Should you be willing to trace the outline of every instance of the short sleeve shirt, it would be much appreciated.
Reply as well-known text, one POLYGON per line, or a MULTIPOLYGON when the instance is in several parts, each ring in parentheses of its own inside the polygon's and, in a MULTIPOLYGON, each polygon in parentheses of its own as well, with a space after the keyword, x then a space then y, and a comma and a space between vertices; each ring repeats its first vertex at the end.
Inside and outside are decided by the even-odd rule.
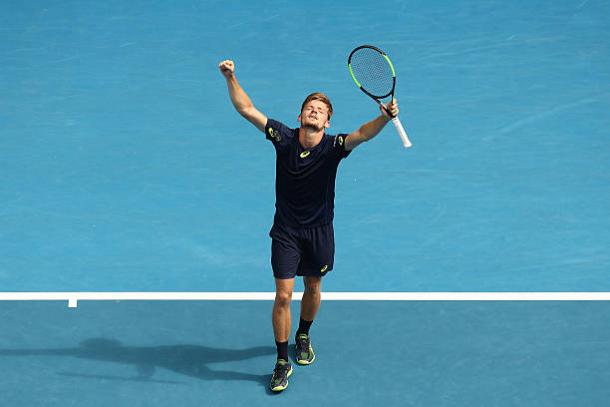
POLYGON ((298 129, 291 129, 280 122, 269 118, 265 128, 266 138, 272 142, 276 151, 276 208, 274 220, 275 224, 297 228, 309 228, 331 223, 334 216, 335 179, 339 163, 351 153, 345 149, 346 134, 330 135, 325 134, 319 144, 309 149, 305 149, 301 144, 298 138, 298 129))

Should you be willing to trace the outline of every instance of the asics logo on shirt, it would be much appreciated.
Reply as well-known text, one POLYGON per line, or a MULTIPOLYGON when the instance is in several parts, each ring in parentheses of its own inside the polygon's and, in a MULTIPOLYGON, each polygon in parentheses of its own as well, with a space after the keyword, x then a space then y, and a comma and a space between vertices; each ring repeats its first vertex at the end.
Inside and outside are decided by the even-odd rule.
POLYGON ((310 155, 310 151, 306 150, 307 151, 303 151, 300 155, 301 158, 305 158, 310 155))
POLYGON ((268 130, 269 136, 279 142, 280 140, 281 142, 281 135, 279 131, 275 131, 274 129, 270 127, 268 130))

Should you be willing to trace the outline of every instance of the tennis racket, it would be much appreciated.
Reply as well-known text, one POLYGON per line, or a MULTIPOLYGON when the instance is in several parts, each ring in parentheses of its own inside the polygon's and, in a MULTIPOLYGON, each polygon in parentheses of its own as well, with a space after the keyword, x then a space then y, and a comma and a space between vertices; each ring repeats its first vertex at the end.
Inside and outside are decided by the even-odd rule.
MULTIPOLYGON (((393 101, 396 82, 396 76, 393 64, 385 52, 376 47, 369 45, 363 45, 354 49, 350 54, 348 58, 348 66, 351 77, 359 88, 367 95, 375 101, 391 116, 391 114, 381 100, 390 96, 393 101)), ((405 148, 411 147, 412 145, 398 117, 393 117, 392 121, 402 141, 405 148)))

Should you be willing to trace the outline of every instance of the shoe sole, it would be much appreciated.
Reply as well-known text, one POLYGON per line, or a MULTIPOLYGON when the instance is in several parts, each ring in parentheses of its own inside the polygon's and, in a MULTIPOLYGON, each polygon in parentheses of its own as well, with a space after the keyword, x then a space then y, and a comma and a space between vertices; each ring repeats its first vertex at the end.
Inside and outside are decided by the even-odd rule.
MULTIPOLYGON (((284 390, 288 387, 288 380, 285 386, 277 386, 273 388, 271 388, 271 391, 276 392, 280 392, 284 390)), ((287 375, 287 377, 290 377, 292 374, 293 373, 292 366, 291 367, 287 375)))
POLYGON ((308 365, 312 364, 315 360, 315 355, 314 353, 313 358, 312 357, 311 361, 299 359, 296 360, 299 365, 308 365))

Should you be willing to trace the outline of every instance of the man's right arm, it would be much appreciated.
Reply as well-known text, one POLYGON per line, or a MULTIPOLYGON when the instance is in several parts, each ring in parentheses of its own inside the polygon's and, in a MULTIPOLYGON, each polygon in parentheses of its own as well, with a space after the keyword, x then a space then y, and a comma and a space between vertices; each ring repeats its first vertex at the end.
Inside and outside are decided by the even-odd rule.
POLYGON ((226 60, 219 63, 219 68, 226 80, 230 97, 233 104, 238 113, 264 133, 267 122, 267 117, 255 108, 249 97, 240 85, 235 75, 235 66, 232 60, 226 60))

